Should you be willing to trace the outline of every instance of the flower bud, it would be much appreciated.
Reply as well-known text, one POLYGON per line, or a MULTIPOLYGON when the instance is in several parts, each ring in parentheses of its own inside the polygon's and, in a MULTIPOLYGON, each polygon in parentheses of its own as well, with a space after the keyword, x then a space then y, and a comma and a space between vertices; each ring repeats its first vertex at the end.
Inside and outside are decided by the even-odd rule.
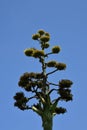
POLYGON ((33 52, 34 49, 30 48, 26 49, 25 48, 24 52, 26 56, 32 56, 33 52))
POLYGON ((38 34, 33 34, 32 37, 33 40, 38 40, 39 37, 40 39, 40 35, 38 34))
POLYGON ((43 48, 48 48, 50 46, 49 43, 45 43, 40 46, 43 48))
POLYGON ((56 63, 56 61, 49 61, 47 64, 48 67, 55 67, 56 63))
POLYGON ((43 42, 48 42, 50 39, 50 37, 48 36, 41 36, 40 40, 43 42))
POLYGON ((60 48, 59 46, 54 46, 52 49, 52 53, 59 53, 61 49, 60 48))
POLYGON ((46 31, 45 36, 49 36, 50 38, 50 34, 47 32, 46 31))
POLYGON ((40 30, 37 32, 41 35, 45 34, 45 31, 44 30, 40 30))
POLYGON ((66 64, 62 63, 57 63, 55 67, 59 70, 65 70, 66 68, 66 64))
POLYGON ((44 56, 44 51, 42 50, 35 50, 33 53, 33 57, 37 58, 41 56, 44 56))

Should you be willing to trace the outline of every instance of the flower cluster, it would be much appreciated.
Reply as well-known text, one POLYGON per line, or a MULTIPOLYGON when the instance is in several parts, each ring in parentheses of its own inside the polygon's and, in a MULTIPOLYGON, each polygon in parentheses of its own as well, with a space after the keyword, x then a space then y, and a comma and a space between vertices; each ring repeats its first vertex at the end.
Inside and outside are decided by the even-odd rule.
POLYGON ((40 40, 42 42, 48 42, 50 39, 50 34, 46 32, 43 30, 39 30, 38 33, 32 35, 32 39, 35 40, 40 40))
POLYGON ((28 102, 28 98, 25 97, 23 92, 19 92, 15 94, 17 95, 14 96, 14 98, 16 101, 14 104, 14 106, 18 107, 19 109, 24 110, 28 109, 28 106, 25 104, 28 102))
POLYGON ((62 99, 66 101, 69 101, 73 99, 73 95, 71 94, 71 90, 69 89, 73 83, 73 82, 69 80, 64 80, 64 79, 60 81, 59 82, 59 86, 58 93, 60 94, 61 98, 62 99))
POLYGON ((42 88, 43 84, 42 78, 43 80, 44 76, 42 73, 32 73, 34 72, 28 73, 27 72, 25 73, 21 76, 19 81, 18 84, 19 86, 23 88, 27 91, 32 91, 32 89, 36 87, 41 88, 42 88))
POLYGON ((48 42, 50 39, 50 37, 45 35, 43 36, 41 36, 40 40, 43 42, 48 42))
POLYGON ((66 64, 62 63, 59 63, 55 61, 49 61, 49 62, 45 64, 49 67, 54 67, 58 69, 59 70, 65 70, 66 68, 66 64))
POLYGON ((55 67, 59 70, 65 70, 66 68, 66 64, 64 63, 57 63, 55 67))
POLYGON ((70 92, 72 91, 68 89, 59 89, 58 92, 60 95, 62 100, 68 101, 72 100, 72 96, 73 96, 70 92))
POLYGON ((41 48, 45 49, 49 47, 51 45, 47 42, 46 42, 42 44, 41 43, 41 48))
POLYGON ((59 53, 61 49, 60 48, 59 46, 54 46, 52 49, 52 53, 59 53))
POLYGON ((64 114, 66 111, 66 109, 61 107, 56 107, 55 109, 55 113, 58 114, 64 114))
POLYGON ((36 58, 40 57, 45 55, 43 50, 38 50, 34 48, 27 48, 29 49, 25 49, 24 52, 26 56, 32 56, 36 58))
POLYGON ((49 33, 44 31, 45 30, 39 30, 37 33, 32 35, 32 39, 34 40, 38 40, 40 43, 41 44, 41 48, 44 49, 48 48, 50 46, 48 42, 49 42, 50 38, 50 34, 49 33))
POLYGON ((70 88, 73 83, 71 80, 64 79, 60 81, 59 82, 59 87, 62 88, 70 88))
POLYGON ((55 67, 57 63, 56 61, 52 60, 53 61, 48 61, 50 62, 46 63, 47 67, 55 67))
POLYGON ((40 38, 40 34, 33 34, 32 39, 34 40, 38 40, 40 38))
POLYGON ((33 57, 37 58, 45 55, 43 50, 35 50, 33 53, 33 57))

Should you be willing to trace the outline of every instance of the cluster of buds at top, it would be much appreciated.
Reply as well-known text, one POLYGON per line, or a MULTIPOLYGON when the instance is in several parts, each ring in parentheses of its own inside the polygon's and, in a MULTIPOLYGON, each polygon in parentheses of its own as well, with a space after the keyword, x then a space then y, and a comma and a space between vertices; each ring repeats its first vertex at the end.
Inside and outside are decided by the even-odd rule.
POLYGON ((45 57, 49 55, 50 54, 54 54, 59 53, 61 49, 60 46, 56 46, 52 47, 51 52, 49 54, 45 54, 44 49, 45 49, 49 48, 50 44, 49 45, 50 38, 50 34, 49 33, 44 31, 45 30, 39 30, 37 33, 32 35, 32 39, 35 40, 39 41, 41 48, 41 50, 38 50, 34 48, 28 48, 24 50, 25 55, 27 56, 31 56, 35 58, 45 57))
POLYGON ((32 39, 34 40, 38 40, 41 45, 41 48, 44 49, 49 48, 50 44, 49 45, 50 38, 50 34, 49 33, 44 31, 45 30, 39 30, 37 33, 32 35, 32 39))
POLYGON ((34 34, 32 37, 33 40, 40 40, 42 42, 48 42, 50 39, 50 34, 46 32, 43 30, 39 30, 38 33, 34 34))

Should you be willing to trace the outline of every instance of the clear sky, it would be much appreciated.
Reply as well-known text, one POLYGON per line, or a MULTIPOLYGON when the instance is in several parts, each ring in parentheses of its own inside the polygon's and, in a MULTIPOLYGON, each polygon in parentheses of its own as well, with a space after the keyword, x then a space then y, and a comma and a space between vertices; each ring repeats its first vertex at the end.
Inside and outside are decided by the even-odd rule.
POLYGON ((25 111, 23 112, 13 106, 14 102, 13 97, 17 91, 21 91, 17 84, 20 76, 25 72, 36 71, 40 70, 38 61, 27 57, 23 54, 23 50, 29 47, 37 46, 37 43, 33 41, 31 37, 37 30, 41 29, 45 30, 51 34, 51 40, 50 42, 51 46, 56 45, 61 45, 61 51, 59 55, 55 57, 56 60, 67 63, 67 67, 66 71, 56 73, 56 76, 52 76, 52 81, 57 81, 61 78, 66 78, 71 79, 74 83, 72 88, 72 92, 74 96, 74 100, 68 103, 64 103, 63 106, 67 108, 67 113, 63 115, 55 116, 53 130, 78 130, 87 129, 87 87, 86 83, 87 79, 87 25, 87 0, 0 0, 0 74, 0 114, 0 129, 3 130, 34 130, 34 129, 38 130, 42 130, 41 118, 37 116, 35 112, 29 111, 25 111))

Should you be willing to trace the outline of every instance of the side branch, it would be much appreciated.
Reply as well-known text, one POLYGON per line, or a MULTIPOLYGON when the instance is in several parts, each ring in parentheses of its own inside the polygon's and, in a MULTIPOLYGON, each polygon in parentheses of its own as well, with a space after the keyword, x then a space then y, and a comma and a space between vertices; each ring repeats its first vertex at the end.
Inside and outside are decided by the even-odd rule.
POLYGON ((47 57, 49 57, 47 56, 53 54, 53 52, 52 52, 48 53, 44 56, 47 57))
POLYGON ((28 97, 28 101, 32 99, 38 97, 36 96, 37 95, 33 96, 29 98, 28 97))
POLYGON ((47 81, 49 85, 60 86, 58 84, 52 83, 47 81))
POLYGON ((51 89, 48 94, 49 95, 54 91, 58 91, 58 89, 51 89))
POLYGON ((61 97, 57 97, 59 98, 53 100, 52 102, 54 103, 58 103, 61 99, 61 97))
POLYGON ((45 76, 47 76, 56 72, 57 71, 59 70, 57 69, 54 70, 54 71, 47 73, 47 75, 45 76))

